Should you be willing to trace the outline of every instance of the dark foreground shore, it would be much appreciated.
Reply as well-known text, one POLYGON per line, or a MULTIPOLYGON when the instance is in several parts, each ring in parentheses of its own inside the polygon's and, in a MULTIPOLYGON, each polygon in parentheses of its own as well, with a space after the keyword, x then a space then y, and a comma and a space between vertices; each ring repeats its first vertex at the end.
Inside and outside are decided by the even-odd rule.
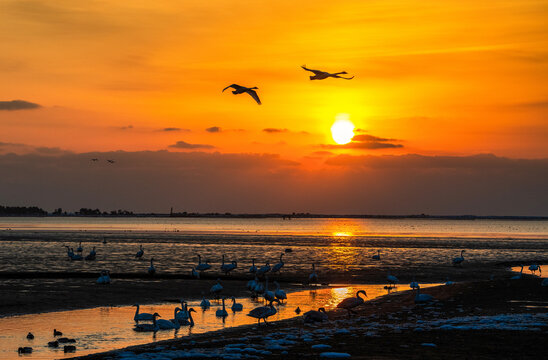
POLYGON ((542 287, 540 278, 527 278, 520 280, 498 280, 470 282, 429 288, 422 291, 434 296, 436 300, 426 305, 415 305, 413 294, 409 291, 390 295, 366 303, 357 309, 357 315, 348 318, 346 311, 338 310, 329 312, 329 321, 310 325, 303 322, 302 317, 272 323, 268 326, 246 326, 174 340, 165 341, 82 357, 87 360, 128 359, 236 358, 293 359, 302 358, 313 359, 322 358, 321 353, 332 352, 349 354, 354 359, 546 359, 546 341, 548 334, 548 287, 542 287))

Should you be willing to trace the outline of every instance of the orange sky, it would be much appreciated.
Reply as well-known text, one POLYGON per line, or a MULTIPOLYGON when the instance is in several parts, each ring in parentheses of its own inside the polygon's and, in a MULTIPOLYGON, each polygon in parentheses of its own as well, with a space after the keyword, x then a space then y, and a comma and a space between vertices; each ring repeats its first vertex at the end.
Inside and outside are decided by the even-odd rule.
POLYGON ((227 153, 274 153, 286 158, 322 165, 318 151, 352 155, 389 154, 462 155, 489 153, 507 157, 534 158, 548 157, 548 26, 548 3, 544 1, 393 1, 216 1, 71 1, 7 0, 0 3, 1 78, 0 101, 20 99, 42 105, 36 110, 0 111, 0 142, 60 148, 76 152, 123 150, 155 150, 184 151, 169 146, 179 142, 213 146, 206 150, 227 153), (362 133, 389 139, 403 147, 382 149, 334 149, 329 130, 337 114, 346 113, 362 133), (331 79, 311 82, 299 65, 335 72, 345 70, 356 77, 350 81, 331 79), (220 90, 231 83, 258 87, 263 106, 256 105, 247 95, 236 96, 220 90), (220 132, 206 132, 209 127, 220 127, 220 132), (266 133, 265 127, 284 131, 266 133), (161 131, 166 128, 182 129, 178 131, 161 131))

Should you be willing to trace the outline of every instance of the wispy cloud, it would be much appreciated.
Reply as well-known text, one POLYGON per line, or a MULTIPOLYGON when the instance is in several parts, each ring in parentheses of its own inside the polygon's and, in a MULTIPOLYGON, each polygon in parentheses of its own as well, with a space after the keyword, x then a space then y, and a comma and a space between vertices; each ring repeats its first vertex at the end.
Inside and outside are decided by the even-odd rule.
POLYGON ((266 128, 261 131, 268 133, 284 133, 289 131, 288 129, 284 128, 283 129, 277 128, 266 128))
POLYGON ((211 149, 215 148, 214 146, 206 144, 194 144, 188 143, 184 141, 178 141, 174 144, 168 146, 171 148, 184 149, 211 149))
POLYGON ((401 148, 404 146, 401 144, 396 144, 393 142, 398 142, 401 140, 389 138, 384 138, 372 135, 366 134, 358 134, 353 137, 351 142, 347 144, 341 145, 329 144, 325 144, 321 145, 322 148, 331 149, 360 149, 369 150, 386 149, 401 148))
POLYGON ((188 129, 184 129, 176 127, 169 127, 161 129, 161 131, 166 132, 189 132, 192 130, 188 129))
POLYGON ((41 105, 34 103, 22 100, 12 100, 10 101, 0 101, 0 111, 3 110, 7 111, 26 110, 36 109, 41 107, 41 105))

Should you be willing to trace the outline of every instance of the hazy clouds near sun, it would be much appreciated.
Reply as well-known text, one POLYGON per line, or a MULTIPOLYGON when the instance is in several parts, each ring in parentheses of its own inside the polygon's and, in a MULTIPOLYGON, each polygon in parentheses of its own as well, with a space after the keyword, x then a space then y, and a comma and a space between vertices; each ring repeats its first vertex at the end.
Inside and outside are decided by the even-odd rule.
POLYGON ((207 153, 203 152, 118 152, 78 154, 64 153, 53 156, 49 150, 47 154, 36 152, 24 155, 6 154, 0 156, 0 168, 4 170, 0 182, 0 195, 5 205, 37 205, 50 210, 59 207, 70 210, 88 207, 109 210, 123 208, 141 212, 168 212, 172 205, 176 211, 219 212, 301 212, 347 214, 418 214, 548 215, 548 159, 528 160, 510 159, 488 155, 457 157, 406 155, 398 156, 361 156, 341 155, 328 158, 323 170, 306 170, 298 162, 286 160, 276 155, 207 153), (116 164, 107 164, 106 158, 116 160, 116 164), (100 158, 99 162, 91 162, 90 158, 100 158))

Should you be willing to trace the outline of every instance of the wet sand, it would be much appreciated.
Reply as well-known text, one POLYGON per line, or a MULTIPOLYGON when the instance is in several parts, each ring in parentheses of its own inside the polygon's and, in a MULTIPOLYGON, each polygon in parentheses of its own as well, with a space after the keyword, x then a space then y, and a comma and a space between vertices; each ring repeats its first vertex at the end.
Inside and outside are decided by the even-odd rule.
POLYGON ((548 332, 548 323, 545 315, 548 311, 548 287, 541 287, 539 278, 527 277, 521 280, 498 280, 469 282, 426 289, 422 292, 433 295, 438 301, 427 305, 415 305, 413 294, 409 291, 390 295, 368 302, 358 308, 356 316, 349 318, 345 311, 338 310, 329 312, 329 322, 312 325, 304 324, 301 318, 286 320, 273 323, 269 326, 247 326, 175 340, 171 340, 133 347, 101 354, 89 355, 82 359, 97 360, 124 358, 151 358, 165 354, 169 358, 185 357, 190 354, 208 354, 217 359, 250 347, 260 353, 249 350, 242 353, 269 359, 276 359, 282 357, 290 359, 305 358, 316 359, 322 351, 348 353, 355 359, 460 359, 464 358, 485 359, 497 359, 546 358, 546 340, 548 332), (479 317, 473 324, 483 324, 481 320, 508 314, 525 314, 533 319, 532 327, 519 330, 505 330, 503 324, 487 329, 456 329, 442 330, 433 325, 437 321, 473 316, 479 317), (313 344, 330 345, 330 350, 313 350, 313 344), (278 347, 265 345, 265 341, 271 344, 278 338, 287 339, 277 342, 278 347))

